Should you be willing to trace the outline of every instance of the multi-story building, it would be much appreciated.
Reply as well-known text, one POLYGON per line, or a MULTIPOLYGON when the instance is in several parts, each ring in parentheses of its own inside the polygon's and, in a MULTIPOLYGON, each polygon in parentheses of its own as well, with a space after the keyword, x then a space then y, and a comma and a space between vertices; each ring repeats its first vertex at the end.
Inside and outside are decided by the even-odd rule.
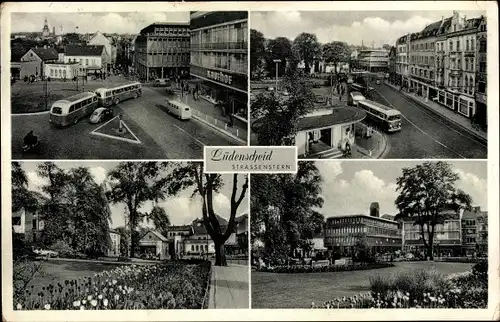
POLYGON ((386 50, 380 50, 370 49, 368 50, 361 50, 358 55, 358 65, 360 69, 371 72, 387 72, 388 70, 389 52, 386 50))
POLYGON ((409 56, 410 34, 408 34, 399 38, 396 42, 396 84, 405 88, 409 88, 409 71, 408 67, 409 61, 409 56))
POLYGON ((396 66, 397 56, 396 47, 392 46, 389 52, 389 62, 388 66, 389 74, 389 82, 393 83, 394 84, 396 83, 397 75, 396 71, 397 65, 396 66))
POLYGON ((113 229, 110 229, 109 232, 111 243, 110 247, 107 252, 107 256, 111 257, 120 256, 120 248, 121 236, 119 232, 113 229))
POLYGON ((116 60, 116 47, 113 45, 111 40, 107 37, 98 31, 92 36, 91 36, 88 42, 88 45, 100 45, 105 47, 107 52, 110 57, 109 61, 105 67, 107 72, 110 72, 113 65, 115 64, 116 60))
MULTIPOLYGON (((457 256, 461 253, 462 237, 460 214, 453 210, 446 210, 442 213, 448 217, 442 224, 439 224, 434 227, 434 241, 433 246, 437 254, 446 255, 457 256)), ((403 239, 403 250, 413 252, 424 251, 424 244, 422 238, 422 229, 420 225, 415 225, 415 218, 405 218, 403 221, 403 229, 402 233, 403 239)), ((427 230, 427 225, 423 226, 425 241, 428 243, 429 237, 427 230)))
POLYGON ((191 12, 191 50, 190 73, 197 80, 192 82, 200 88, 200 97, 214 104, 222 102, 224 107, 224 113, 231 114, 237 119, 246 124, 248 119, 247 99, 248 66, 248 11, 234 12, 191 12))
POLYGON ((446 35, 446 46, 448 60, 445 72, 446 100, 445 106, 469 118, 475 114, 475 105, 476 49, 477 45, 476 38, 478 27, 483 17, 477 18, 467 19, 455 11, 451 19, 450 29, 446 35))
POLYGON ((481 211, 480 207, 474 207, 470 210, 465 210, 462 215, 461 221, 462 227, 462 254, 469 256, 475 253, 484 252, 487 248, 487 212, 481 211))
POLYGON ((437 96, 435 96, 440 103, 444 105, 445 103, 445 68, 447 60, 446 51, 446 34, 449 29, 451 22, 451 18, 446 18, 442 17, 443 24, 436 34, 435 43, 435 88, 437 96))
POLYGON ((45 64, 57 62, 59 58, 57 50, 53 48, 47 48, 46 46, 42 48, 35 47, 28 50, 20 59, 20 77, 21 79, 27 76, 33 75, 39 77, 46 76, 44 73, 45 68, 45 64))
POLYGON ((483 16, 478 27, 476 39, 477 46, 476 59, 476 89, 475 93, 476 109, 476 117, 475 122, 484 127, 487 127, 487 27, 486 20, 483 16))
POLYGON ((142 78, 148 82, 157 78, 173 77, 175 75, 187 75, 189 70, 190 51, 189 46, 190 39, 189 34, 189 23, 173 23, 165 22, 163 23, 154 23, 141 30, 135 41, 135 60, 135 72, 142 78))
POLYGON ((65 47, 64 60, 64 64, 75 63, 79 63, 79 72, 81 76, 88 76, 98 74, 105 74, 107 71, 107 67, 110 61, 109 55, 107 52, 105 47, 101 45, 82 46, 78 45, 68 45, 65 47))
POLYGON ((375 252, 395 251, 401 249, 401 233, 398 222, 377 217, 361 214, 357 215, 349 215, 345 216, 331 217, 326 220, 325 231, 325 239, 324 246, 330 250, 335 250, 347 254, 351 254, 356 243, 362 238, 366 240, 370 248, 375 252))

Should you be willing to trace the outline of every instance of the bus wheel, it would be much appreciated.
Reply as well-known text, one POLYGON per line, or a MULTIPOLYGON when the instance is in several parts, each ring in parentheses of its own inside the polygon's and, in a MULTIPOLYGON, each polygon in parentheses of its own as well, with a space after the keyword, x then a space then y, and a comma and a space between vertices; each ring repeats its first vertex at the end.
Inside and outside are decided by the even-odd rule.
POLYGON ((77 117, 75 117, 75 119, 73 121, 74 124, 77 124, 79 122, 79 118, 77 117))

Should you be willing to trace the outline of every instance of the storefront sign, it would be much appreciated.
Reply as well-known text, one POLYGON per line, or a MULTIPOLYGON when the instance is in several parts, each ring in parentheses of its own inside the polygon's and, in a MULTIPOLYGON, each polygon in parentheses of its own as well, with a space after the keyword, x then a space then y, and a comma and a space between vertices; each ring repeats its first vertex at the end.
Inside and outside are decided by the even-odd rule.
POLYGON ((207 70, 207 78, 211 79, 230 85, 232 85, 232 75, 229 75, 221 72, 215 71, 207 70))

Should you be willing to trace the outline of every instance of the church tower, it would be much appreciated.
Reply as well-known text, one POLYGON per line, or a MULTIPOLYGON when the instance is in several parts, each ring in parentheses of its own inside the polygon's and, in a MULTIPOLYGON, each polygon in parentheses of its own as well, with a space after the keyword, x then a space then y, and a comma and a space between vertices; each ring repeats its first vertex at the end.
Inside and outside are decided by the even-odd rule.
POLYGON ((50 35, 50 30, 49 30, 47 18, 45 18, 44 24, 43 31, 42 33, 43 37, 49 37, 50 35))

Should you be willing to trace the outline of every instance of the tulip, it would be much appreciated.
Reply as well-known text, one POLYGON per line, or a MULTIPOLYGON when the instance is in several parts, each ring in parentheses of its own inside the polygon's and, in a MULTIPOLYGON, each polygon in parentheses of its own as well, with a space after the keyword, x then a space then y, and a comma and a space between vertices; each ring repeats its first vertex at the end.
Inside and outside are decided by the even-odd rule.
POLYGON ((91 303, 91 305, 95 307, 97 304, 97 300, 93 300, 89 303, 91 303))
POLYGON ((21 310, 22 308, 22 306, 19 302, 16 307, 18 309, 16 310, 21 310))
POLYGON ((74 301, 73 304, 74 307, 79 307, 80 305, 80 301, 78 300, 76 301, 74 301))
POLYGON ((50 310, 50 304, 45 304, 44 306, 45 310, 50 310))
POLYGON ((108 299, 104 299, 103 302, 103 304, 106 308, 108 305, 108 299))

